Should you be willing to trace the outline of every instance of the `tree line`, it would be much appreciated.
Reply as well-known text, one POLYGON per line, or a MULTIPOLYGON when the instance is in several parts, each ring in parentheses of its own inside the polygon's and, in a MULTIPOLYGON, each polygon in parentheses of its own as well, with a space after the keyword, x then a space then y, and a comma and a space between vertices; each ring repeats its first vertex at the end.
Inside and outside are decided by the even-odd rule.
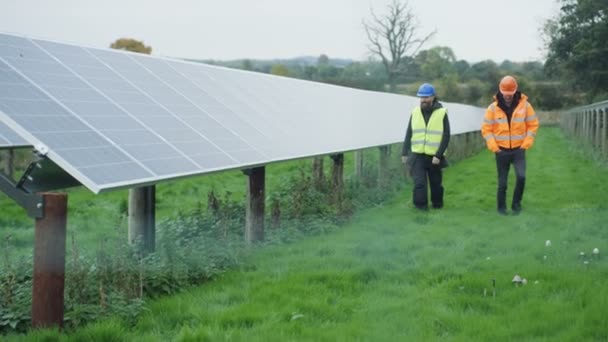
MULTIPOLYGON (((535 107, 544 110, 554 110, 608 99, 608 0, 557 0, 560 4, 559 14, 544 23, 541 34, 547 51, 546 62, 534 61, 517 62, 506 59, 499 63, 489 60, 472 63, 457 58, 450 46, 438 46, 422 49, 433 33, 420 33, 414 13, 407 0, 392 0, 381 14, 372 9, 370 20, 363 20, 363 25, 368 38, 370 57, 364 61, 333 59, 324 53, 318 57, 296 58, 282 61, 245 59, 229 61, 202 60, 201 62, 246 70, 369 90, 394 92, 407 95, 414 95, 419 84, 429 81, 435 85, 441 100, 481 106, 487 105, 497 91, 498 82, 506 73, 517 77, 521 90, 534 100, 535 107)), ((152 50, 141 42, 122 39, 116 41, 111 47, 146 53, 152 50)))
MULTIPOLYGON (((420 51, 415 57, 406 59, 402 65, 406 71, 394 75, 394 92, 407 95, 415 95, 417 87, 424 82, 432 82, 438 90, 440 98, 445 101, 485 106, 497 91, 498 80, 506 74, 512 74, 516 76, 526 94, 537 99, 535 105, 540 108, 549 110, 563 107, 567 104, 559 94, 559 90, 562 86, 558 80, 547 77, 543 63, 535 61, 527 62, 514 62, 506 60, 499 64, 490 60, 473 63, 457 59, 449 47, 435 47, 420 51)), ((304 64, 297 59, 278 62, 245 60, 229 61, 204 61, 213 64, 253 71, 368 90, 381 91, 391 91, 391 82, 382 62, 370 58, 366 61, 353 61, 345 65, 336 64, 326 55, 320 55, 314 64, 304 64)))

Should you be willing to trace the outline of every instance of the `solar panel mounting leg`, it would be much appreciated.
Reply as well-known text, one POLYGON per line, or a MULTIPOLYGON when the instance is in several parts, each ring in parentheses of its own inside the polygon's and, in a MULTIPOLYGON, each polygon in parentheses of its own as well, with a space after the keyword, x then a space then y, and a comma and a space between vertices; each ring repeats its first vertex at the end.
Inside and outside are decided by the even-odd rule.
POLYGON ((388 161, 390 150, 390 146, 386 145, 387 146, 379 146, 379 171, 378 178, 379 184, 381 188, 385 188, 388 183, 388 161))
POLYGON ((344 154, 340 153, 341 154, 335 154, 330 156, 333 161, 332 170, 332 180, 333 196, 333 200, 338 209, 338 213, 342 211, 342 206, 343 184, 344 162, 344 154))
POLYGON ((262 166, 244 170, 243 171, 247 177, 247 192, 246 215, 246 222, 245 233, 246 241, 250 243, 258 242, 264 240, 264 224, 265 202, 265 167, 262 166))
POLYGON ((354 175, 357 180, 360 180, 362 175, 363 169, 363 152, 362 150, 358 150, 354 152, 354 175))
POLYGON ((142 253, 147 254, 155 251, 155 185, 129 189, 128 228, 128 239, 130 244, 140 244, 142 253))
POLYGON ((315 187, 317 190, 321 190, 322 187, 324 182, 325 182, 324 177, 324 169, 323 165, 324 157, 322 156, 318 156, 313 158, 312 165, 312 172, 313 180, 315 187))
POLYGON ((67 213, 67 193, 41 193, 45 203, 43 217, 35 220, 35 237, 34 256, 31 323, 34 328, 63 327, 64 308, 65 262, 65 256, 67 213))

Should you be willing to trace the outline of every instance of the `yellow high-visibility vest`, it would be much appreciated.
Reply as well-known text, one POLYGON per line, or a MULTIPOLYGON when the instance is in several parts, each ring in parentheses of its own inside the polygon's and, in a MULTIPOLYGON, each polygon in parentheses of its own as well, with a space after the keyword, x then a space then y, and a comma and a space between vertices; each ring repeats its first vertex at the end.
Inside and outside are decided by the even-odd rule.
POLYGON ((412 152, 435 156, 437 152, 442 139, 444 129, 443 125, 443 121, 447 111, 445 108, 439 108, 433 111, 429 119, 428 124, 426 124, 420 107, 416 107, 412 114, 412 131, 411 148, 412 152))

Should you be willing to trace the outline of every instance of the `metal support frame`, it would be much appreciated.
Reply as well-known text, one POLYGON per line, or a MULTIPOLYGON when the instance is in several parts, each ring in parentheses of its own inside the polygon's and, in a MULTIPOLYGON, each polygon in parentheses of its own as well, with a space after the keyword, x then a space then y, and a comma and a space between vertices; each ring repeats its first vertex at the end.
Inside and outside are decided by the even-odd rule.
POLYGON ((35 159, 30 164, 18 182, 15 182, 12 177, 0 171, 0 190, 6 194, 19 205, 25 209, 29 217, 37 219, 44 217, 44 208, 45 204, 44 197, 37 193, 41 192, 81 185, 78 181, 45 156, 41 155, 34 151, 35 159))
POLYGON ((34 218, 42 218, 44 215, 44 199, 42 195, 29 193, 24 189, 19 187, 13 180, 3 173, 0 173, 0 191, 4 192, 10 198, 26 210, 29 217, 34 218))
POLYGON ((29 193, 43 192, 66 188, 80 185, 81 183, 52 161, 45 156, 36 155, 36 160, 32 161, 19 181, 17 186, 29 193))

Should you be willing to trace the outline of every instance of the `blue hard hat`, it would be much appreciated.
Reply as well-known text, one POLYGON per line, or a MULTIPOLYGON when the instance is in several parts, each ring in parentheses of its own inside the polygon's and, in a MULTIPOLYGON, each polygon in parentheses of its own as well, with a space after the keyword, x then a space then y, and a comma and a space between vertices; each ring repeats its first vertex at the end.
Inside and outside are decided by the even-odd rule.
POLYGON ((435 91, 434 87, 431 84, 427 83, 423 83, 419 88, 417 94, 418 97, 422 97, 435 96, 435 91))

